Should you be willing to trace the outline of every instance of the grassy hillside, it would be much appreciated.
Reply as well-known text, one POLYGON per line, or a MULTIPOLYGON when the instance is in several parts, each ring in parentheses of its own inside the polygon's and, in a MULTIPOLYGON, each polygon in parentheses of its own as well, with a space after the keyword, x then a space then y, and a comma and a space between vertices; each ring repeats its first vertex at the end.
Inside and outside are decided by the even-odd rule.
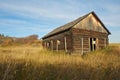
POLYGON ((48 51, 44 49, 42 47, 28 46, 23 45, 25 46, 21 46, 17 47, 16 46, 8 47, 0 47, 0 80, 120 80, 120 45, 112 45, 109 47, 103 50, 93 52, 89 54, 87 54, 81 57, 82 56, 68 55, 63 52, 56 52, 48 51))

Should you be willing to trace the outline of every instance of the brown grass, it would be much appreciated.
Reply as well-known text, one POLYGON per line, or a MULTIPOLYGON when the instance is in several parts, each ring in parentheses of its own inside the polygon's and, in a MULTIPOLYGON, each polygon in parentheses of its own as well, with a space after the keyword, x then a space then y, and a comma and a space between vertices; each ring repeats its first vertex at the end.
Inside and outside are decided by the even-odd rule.
POLYGON ((111 45, 111 46, 102 50, 89 53, 89 54, 82 56, 75 56, 66 54, 63 52, 55 52, 46 50, 41 47, 25 46, 20 46, 4 47, 0 47, 0 80, 119 80, 120 78, 120 45, 111 45))

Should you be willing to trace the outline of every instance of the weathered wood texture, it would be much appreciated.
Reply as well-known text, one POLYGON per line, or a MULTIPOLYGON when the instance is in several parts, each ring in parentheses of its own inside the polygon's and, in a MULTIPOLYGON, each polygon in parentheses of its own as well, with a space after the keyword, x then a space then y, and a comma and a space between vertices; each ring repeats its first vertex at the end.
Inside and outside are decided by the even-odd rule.
POLYGON ((43 38, 43 46, 49 49, 54 50, 63 50, 67 52, 74 53, 82 54, 87 52, 96 50, 101 49, 107 46, 109 42, 108 36, 110 33, 105 27, 104 25, 96 15, 94 12, 92 12, 88 14, 73 21, 67 24, 66 24, 63 26, 57 28, 44 37, 43 38))
POLYGON ((80 53, 81 53, 82 49, 82 43, 81 39, 83 38, 83 52, 85 53, 90 51, 90 43, 89 39, 92 38, 96 38, 97 39, 96 42, 96 49, 101 49, 107 46, 108 44, 108 34, 95 31, 87 30, 79 29, 75 28, 72 28, 71 32, 72 30, 72 34, 73 48, 73 52, 80 53), (98 39, 98 43, 97 41, 98 39))
POLYGON ((82 49, 83 51, 83 53, 89 52, 90 50, 90 38, 95 38, 99 41, 97 42, 96 40, 96 49, 101 49, 107 46, 108 44, 108 34, 95 31, 87 30, 80 29, 74 28, 71 29, 71 30, 64 32, 60 34, 55 35, 46 39, 43 41, 44 47, 45 47, 52 50, 61 50, 65 51, 65 42, 64 38, 66 37, 67 52, 73 53, 71 52, 78 53, 82 53, 82 49), (60 42, 59 46, 58 44, 57 46, 57 40, 61 41, 60 42), (82 37, 83 39, 83 46, 82 43, 82 37))
POLYGON ((66 41, 67 51, 70 52, 71 52, 72 48, 72 44, 71 41, 72 43, 71 32, 70 31, 66 31, 66 32, 61 33, 50 37, 46 39, 44 39, 43 44, 43 46, 49 49, 52 49, 53 46, 53 50, 61 50, 65 50, 65 38, 66 36, 66 41), (58 45, 57 43, 58 39, 60 43, 58 45), (53 41, 53 45, 51 45, 51 41, 53 41), (50 45, 47 45, 48 44, 50 45), (58 48, 59 49, 57 49, 57 48, 58 48))
POLYGON ((94 16, 91 14, 89 15, 84 19, 75 25, 74 28, 77 28, 82 29, 95 31, 104 33, 108 33, 107 32, 97 19, 94 17, 96 16, 94 16))

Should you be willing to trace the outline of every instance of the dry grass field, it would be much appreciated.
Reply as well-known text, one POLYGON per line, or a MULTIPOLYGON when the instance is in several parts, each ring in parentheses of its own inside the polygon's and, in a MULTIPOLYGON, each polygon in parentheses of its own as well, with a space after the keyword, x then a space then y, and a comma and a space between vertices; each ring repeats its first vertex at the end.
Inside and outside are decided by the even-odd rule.
POLYGON ((39 46, 27 46, 29 45, 18 46, 0 47, 0 80, 120 80, 120 44, 111 44, 110 46, 105 49, 93 52, 90 53, 83 56, 78 56, 65 54, 64 52, 55 52, 46 50, 39 46))

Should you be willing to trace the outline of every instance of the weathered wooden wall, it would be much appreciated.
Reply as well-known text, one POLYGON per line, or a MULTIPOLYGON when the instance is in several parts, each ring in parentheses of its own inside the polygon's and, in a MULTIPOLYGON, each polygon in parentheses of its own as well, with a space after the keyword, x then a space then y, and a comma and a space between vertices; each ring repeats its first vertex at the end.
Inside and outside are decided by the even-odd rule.
POLYGON ((43 40, 43 46, 49 49, 54 50, 64 50, 65 52, 65 36, 66 38, 66 45, 67 49, 66 47, 67 51, 67 52, 71 52, 72 50, 72 45, 71 41, 72 43, 71 36, 71 32, 70 31, 67 31, 60 33, 50 37, 43 40), (60 41, 60 44, 58 45, 57 46, 57 41, 60 41), (48 43, 49 45, 50 46, 47 45, 48 43))
POLYGON ((106 46, 108 45, 108 34, 95 31, 86 30, 74 28, 72 28, 71 32, 72 30, 72 33, 73 49, 75 53, 82 53, 82 49, 83 49, 83 53, 89 52, 90 50, 90 44, 89 41, 90 43, 89 39, 92 38, 96 38, 97 39, 96 42, 96 47, 97 49, 101 49, 106 46), (82 39, 83 41, 83 47, 82 44, 82 39))
POLYGON ((107 32, 98 20, 91 14, 88 15, 90 16, 88 16, 84 19, 75 25, 74 28, 77 28, 82 29, 95 31, 104 33, 108 33, 107 32))
POLYGON ((67 52, 73 53, 77 53, 81 54, 82 53, 86 53, 90 51, 90 43, 89 39, 91 38, 95 38, 97 39, 96 43, 96 47, 97 49, 101 49, 107 46, 108 44, 108 34, 95 31, 86 30, 74 28, 71 29, 71 30, 55 35, 46 39, 44 39, 43 43, 44 47, 45 47, 51 50, 61 50, 65 51, 65 40, 64 38, 66 37, 67 52), (57 48, 57 40, 61 41, 60 42, 60 46, 59 44, 58 49, 57 48), (49 42, 49 47, 48 45, 49 42), (82 41, 83 39, 83 43, 82 41))
POLYGON ((105 29, 104 25, 100 22, 101 21, 97 19, 99 18, 96 18, 93 14, 89 14, 87 17, 81 20, 73 26, 68 30, 60 32, 58 33, 60 34, 55 34, 50 37, 46 38, 43 43, 44 47, 45 47, 52 50, 65 50, 66 52, 75 53, 80 53, 82 54, 87 52, 96 50, 101 49, 107 46, 108 44, 108 38, 109 32, 105 29), (66 37, 66 42, 65 40, 66 37), (58 44, 59 41, 59 46, 58 44), (66 43, 66 47, 65 45, 66 43))

